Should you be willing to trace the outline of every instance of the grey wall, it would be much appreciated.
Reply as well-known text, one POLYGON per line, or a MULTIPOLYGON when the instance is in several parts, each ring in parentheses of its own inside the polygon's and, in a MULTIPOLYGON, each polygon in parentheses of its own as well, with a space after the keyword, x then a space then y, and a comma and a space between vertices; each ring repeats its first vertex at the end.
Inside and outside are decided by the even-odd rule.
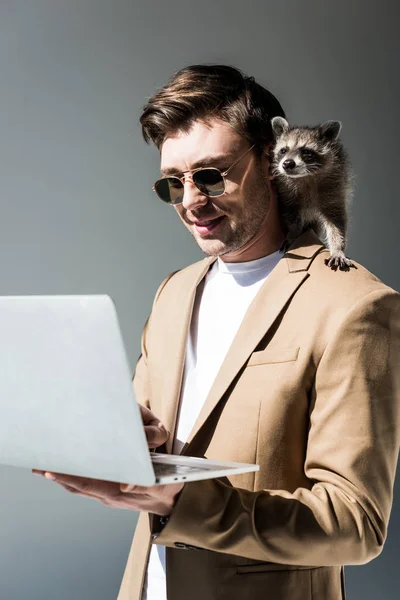
MULTIPOLYGON (((358 175, 348 253, 396 289, 400 289, 398 230, 400 220, 397 165, 399 132, 398 13, 396 0, 373 3, 362 0, 246 0, 215 1, 163 0, 0 0, 0 294, 77 293, 110 293, 116 301, 132 367, 139 353, 140 333, 158 283, 166 274, 202 257, 170 208, 158 202, 150 188, 159 171, 158 152, 142 143, 137 120, 145 100, 177 70, 186 65, 201 62, 224 62, 238 66, 267 86, 281 99, 291 121, 307 124, 338 117, 343 123, 343 136, 358 175)), ((104 507, 92 501, 74 497, 27 471, 1 467, 0 472, 0 598, 8 600, 110 600, 116 597, 137 515, 104 507)), ((366 566, 347 568, 349 600, 396 599, 400 592, 396 560, 399 554, 400 494, 398 489, 388 540, 382 556, 366 566)))

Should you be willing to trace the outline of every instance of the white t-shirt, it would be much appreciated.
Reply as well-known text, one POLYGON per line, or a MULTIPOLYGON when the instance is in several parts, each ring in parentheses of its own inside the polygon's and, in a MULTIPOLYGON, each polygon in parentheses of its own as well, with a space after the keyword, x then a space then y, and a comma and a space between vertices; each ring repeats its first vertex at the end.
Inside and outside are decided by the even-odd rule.
MULTIPOLYGON (((205 279, 204 287, 197 290, 187 343, 186 358, 176 433, 173 448, 173 454, 179 454, 187 439, 230 346, 251 303, 258 291, 283 254, 278 251, 254 261, 238 263, 225 263, 219 259, 212 265, 205 279)), ((142 600, 166 600, 165 547, 153 544, 151 549, 143 591, 142 600)))

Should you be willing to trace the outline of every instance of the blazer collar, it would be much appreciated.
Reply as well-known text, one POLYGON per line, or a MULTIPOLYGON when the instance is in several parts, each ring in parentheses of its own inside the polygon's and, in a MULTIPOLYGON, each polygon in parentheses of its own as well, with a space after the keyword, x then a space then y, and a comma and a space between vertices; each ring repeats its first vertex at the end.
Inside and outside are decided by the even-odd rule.
MULTIPOLYGON (((308 230, 295 241, 270 274, 251 304, 233 341, 192 429, 182 453, 188 453, 194 439, 198 436, 208 420, 212 418, 212 413, 255 348, 271 327, 285 306, 309 275, 308 271, 313 259, 324 247, 321 242, 312 230, 308 230)), ((186 350, 187 339, 196 291, 199 284, 202 284, 210 266, 216 259, 211 257, 191 266, 183 273, 175 304, 175 310, 170 316, 174 323, 174 338, 170 340, 169 353, 170 370, 167 375, 164 388, 165 392, 163 399, 163 421, 171 436, 166 444, 166 452, 171 454, 176 425, 186 350)))

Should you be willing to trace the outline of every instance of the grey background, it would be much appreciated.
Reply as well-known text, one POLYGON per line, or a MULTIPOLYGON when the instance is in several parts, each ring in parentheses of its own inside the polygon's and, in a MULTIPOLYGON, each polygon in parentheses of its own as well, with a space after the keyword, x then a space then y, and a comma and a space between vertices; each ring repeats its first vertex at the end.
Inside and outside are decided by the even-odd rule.
MULTIPOLYGON (((160 204, 150 189, 159 172, 159 153, 142 142, 137 121, 144 102, 177 70, 191 63, 220 62, 235 65, 258 79, 279 97, 291 121, 301 124, 337 118, 343 122, 343 138, 353 160, 358 180, 347 252, 391 286, 400 290, 398 234, 398 158, 399 54, 397 1, 382 0, 373 4, 363 0, 301 1, 295 0, 195 1, 61 0, 0 0, 0 247, 1 265, 0 294, 110 293, 116 302, 132 367, 139 353, 140 333, 157 286, 165 275, 203 256, 170 207, 160 204)), ((0 467, 0 597, 9 600, 112 600, 117 594, 137 515, 107 508, 95 502, 70 496, 60 488, 23 470, 0 467)), ((398 489, 387 543, 382 555, 370 564, 346 569, 349 600, 396 599, 400 592, 397 568, 400 545, 396 535, 400 527, 400 495, 398 489)))

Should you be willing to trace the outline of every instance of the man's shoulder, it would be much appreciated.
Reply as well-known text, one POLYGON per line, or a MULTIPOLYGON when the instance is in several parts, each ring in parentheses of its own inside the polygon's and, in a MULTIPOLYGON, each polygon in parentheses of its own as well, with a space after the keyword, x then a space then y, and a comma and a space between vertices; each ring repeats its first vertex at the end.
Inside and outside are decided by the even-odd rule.
POLYGON ((213 257, 205 257, 205 258, 180 269, 172 272, 163 280, 156 293, 156 301, 163 291, 164 294, 167 290, 173 294, 179 290, 184 292, 189 291, 195 282, 197 282, 201 277, 201 275, 206 273, 209 267, 215 260, 213 257))
POLYGON ((327 266, 325 261, 330 255, 328 249, 324 249, 316 255, 310 266, 309 291, 320 299, 325 298, 329 304, 335 304, 336 307, 349 308, 353 305, 367 296, 382 295, 392 295, 400 297, 397 291, 386 284, 378 277, 359 262, 352 259, 352 266, 348 270, 342 271, 338 269, 334 270, 327 266))
POLYGON ((202 259, 186 266, 174 272, 173 275, 177 278, 176 281, 182 281, 182 279, 189 279, 195 278, 198 274, 207 269, 209 265, 213 263, 217 259, 214 257, 207 256, 202 259))

